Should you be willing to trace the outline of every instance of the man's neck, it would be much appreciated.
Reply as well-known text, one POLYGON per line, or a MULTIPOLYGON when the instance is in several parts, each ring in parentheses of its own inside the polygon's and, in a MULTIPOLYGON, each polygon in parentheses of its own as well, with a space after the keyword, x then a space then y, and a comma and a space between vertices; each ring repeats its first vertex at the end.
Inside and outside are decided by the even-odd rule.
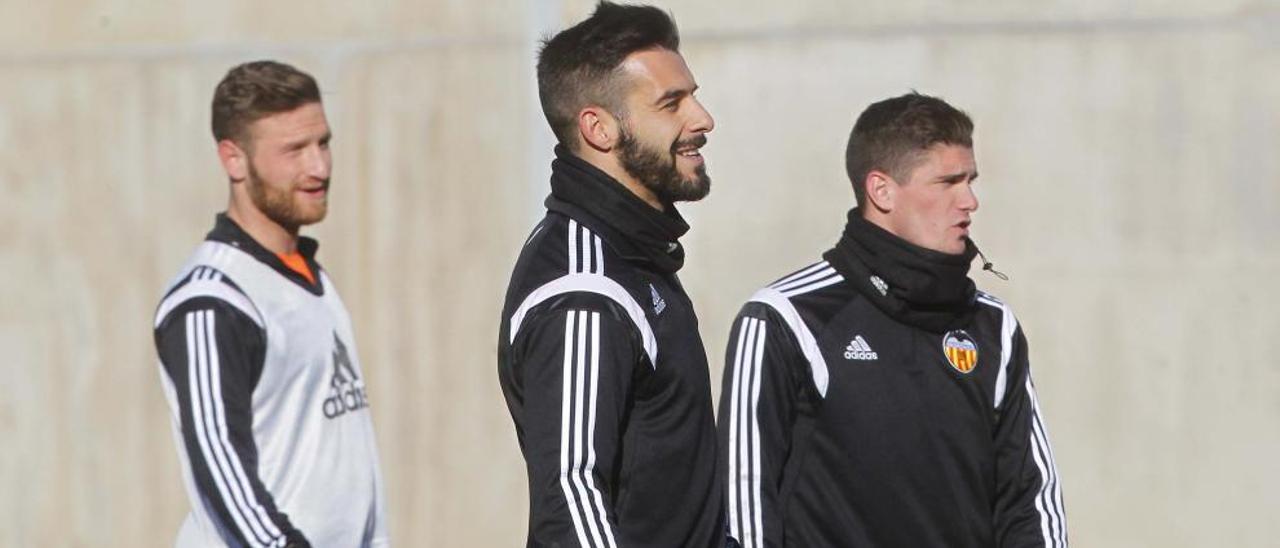
POLYGON ((266 249, 279 255, 291 255, 297 251, 298 231, 296 227, 292 229, 282 226, 269 218, 256 208, 243 206, 232 200, 227 209, 227 216, 243 229, 246 233, 266 249))
POLYGON ((615 155, 599 151, 589 147, 582 147, 581 150, 569 152, 601 170, 620 183, 630 192, 658 211, 665 211, 665 206, 649 188, 635 178, 623 168, 615 155))
POLYGON ((901 238, 888 216, 880 211, 874 206, 869 203, 858 208, 860 210, 859 214, 867 221, 875 225, 896 237, 901 238))

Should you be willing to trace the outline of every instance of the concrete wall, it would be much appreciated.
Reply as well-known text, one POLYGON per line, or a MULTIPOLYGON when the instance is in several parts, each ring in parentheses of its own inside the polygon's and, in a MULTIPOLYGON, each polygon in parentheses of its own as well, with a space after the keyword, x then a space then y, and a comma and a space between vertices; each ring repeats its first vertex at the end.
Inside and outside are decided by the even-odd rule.
MULTIPOLYGON (((552 139, 536 107, 531 69, 536 37, 586 16, 587 0, 319 2, 138 3, 121 0, 7 1, 0 6, 0 339, 7 358, 0 366, 0 546, 167 546, 187 508, 150 340, 150 316, 163 286, 226 201, 208 131, 208 99, 226 68, 248 58, 279 57, 318 76, 336 137, 331 217, 311 232, 354 315, 389 486, 394 538, 399 546, 515 546, 526 526, 524 472, 495 376, 495 334, 502 292, 517 247, 540 212, 552 139)), ((1280 159, 1280 7, 1273 2, 1180 0, 1115 2, 774 1, 702 2, 666 1, 683 28, 686 54, 718 125, 706 149, 715 188, 708 201, 682 208, 693 225, 684 279, 698 306, 717 384, 729 321, 752 289, 809 260, 835 240, 852 197, 842 172, 843 143, 856 112, 873 100, 915 89, 945 97, 974 115, 981 181, 976 240, 1012 281, 976 274, 978 284, 1014 305, 1030 338, 1033 363, 1066 489, 1071 534, 1077 546, 1274 546, 1280 502, 1280 368, 1271 348, 1280 329, 1280 159)))

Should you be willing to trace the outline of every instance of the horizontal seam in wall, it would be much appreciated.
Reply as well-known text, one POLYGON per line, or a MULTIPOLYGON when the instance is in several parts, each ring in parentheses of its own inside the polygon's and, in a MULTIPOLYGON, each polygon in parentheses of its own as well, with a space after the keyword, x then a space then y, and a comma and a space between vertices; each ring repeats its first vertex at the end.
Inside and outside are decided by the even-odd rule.
MULTIPOLYGON (((844 27, 818 27, 806 26, 732 30, 701 29, 683 33, 684 44, 691 45, 755 42, 807 42, 837 40, 942 38, 965 36, 1060 35, 1184 33, 1242 31, 1263 35, 1280 26, 1280 12, 1267 11, 1192 18, 1121 18, 1078 20, 1046 20, 906 23, 844 27)), ((0 53, 0 64, 69 63, 127 61, 160 61, 228 57, 277 56, 304 56, 337 59, 361 55, 417 52, 458 48, 528 50, 529 35, 494 36, 443 35, 401 39, 375 40, 340 39, 312 42, 238 42, 221 44, 155 44, 123 45, 50 51, 0 53)))

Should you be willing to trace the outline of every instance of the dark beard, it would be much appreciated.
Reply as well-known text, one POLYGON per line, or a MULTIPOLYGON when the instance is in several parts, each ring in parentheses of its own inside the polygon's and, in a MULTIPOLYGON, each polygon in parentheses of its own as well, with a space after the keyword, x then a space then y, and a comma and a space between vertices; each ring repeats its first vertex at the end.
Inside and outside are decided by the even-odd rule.
POLYGON ((706 138, 703 134, 687 140, 675 142, 668 151, 656 151, 639 142, 631 133, 622 129, 618 148, 621 167, 629 174, 654 193, 657 198, 664 203, 700 200, 708 195, 711 182, 705 170, 705 164, 698 166, 692 180, 685 179, 679 172, 676 166, 675 149, 686 146, 705 144, 706 138))

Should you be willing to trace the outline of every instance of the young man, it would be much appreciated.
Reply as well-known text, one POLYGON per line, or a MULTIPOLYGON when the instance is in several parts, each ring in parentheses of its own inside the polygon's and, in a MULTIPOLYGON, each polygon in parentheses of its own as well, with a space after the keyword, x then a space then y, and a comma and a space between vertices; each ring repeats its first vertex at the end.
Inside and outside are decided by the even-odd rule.
POLYGON ((966 274, 977 251, 967 232, 978 202, 971 188, 977 175, 968 116, 936 98, 913 93, 873 104, 857 118, 845 157, 857 202, 840 241, 817 263, 785 277, 757 293, 738 314, 727 351, 719 420, 727 483, 731 535, 745 547, 889 547, 920 546, 977 547, 1065 547, 1067 539, 1060 484, 1028 367, 1026 339, 1008 305, 977 289, 966 274))
POLYGON ((658 8, 601 3, 591 17, 545 42, 538 61, 538 83, 543 110, 558 139, 545 218, 533 229, 514 268, 501 318, 498 363, 500 381, 527 466, 530 496, 528 546, 635 547, 705 547, 725 544, 722 493, 716 470, 716 445, 708 368, 692 305, 676 276, 685 254, 677 239, 689 229, 672 203, 703 198, 710 188, 700 150, 714 120, 693 96, 698 87, 678 50, 679 40, 674 22, 658 8))
POLYGON ((299 227, 321 221, 326 213, 331 164, 328 127, 315 79, 288 65, 262 60, 232 68, 216 88, 212 106, 213 132, 220 160, 230 182, 230 204, 170 286, 156 312, 154 336, 192 510, 178 533, 176 546, 375 547, 388 545, 382 488, 373 429, 350 319, 327 274, 315 260, 317 241, 299 235, 299 227))

